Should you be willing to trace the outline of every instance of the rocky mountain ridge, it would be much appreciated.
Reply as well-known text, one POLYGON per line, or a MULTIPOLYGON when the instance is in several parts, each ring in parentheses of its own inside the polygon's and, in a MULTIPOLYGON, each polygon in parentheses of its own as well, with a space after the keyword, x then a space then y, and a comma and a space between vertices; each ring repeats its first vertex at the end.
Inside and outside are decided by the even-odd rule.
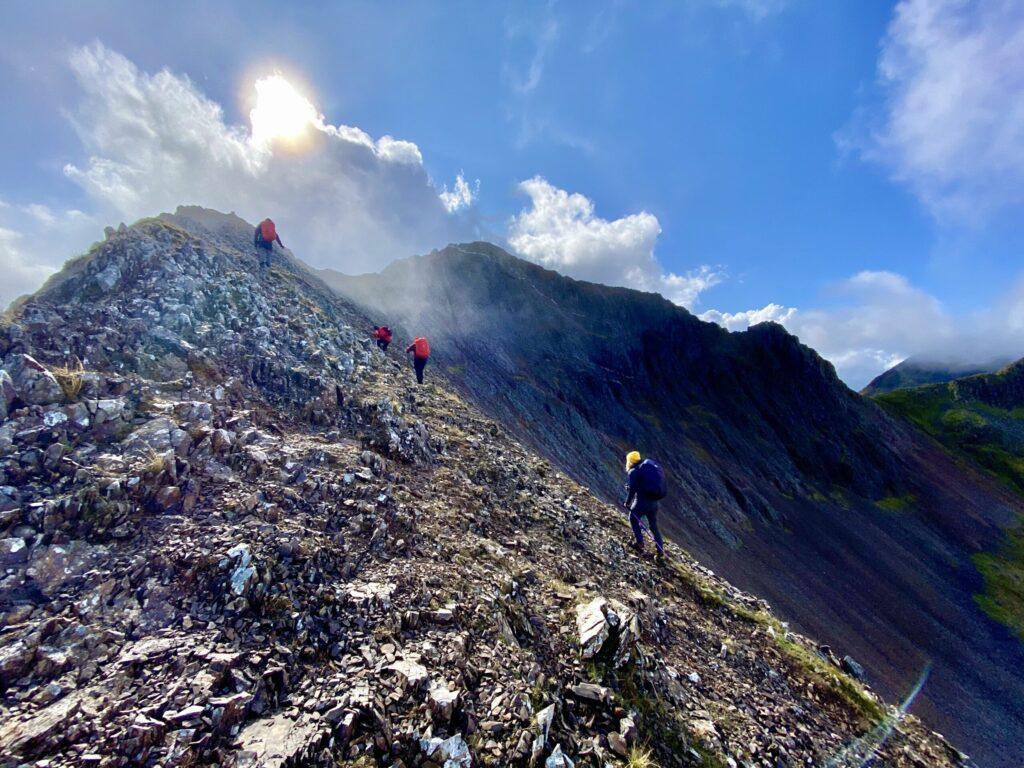
POLYGON ((737 334, 701 320, 657 295, 573 280, 515 257, 488 243, 467 243, 393 263, 379 273, 353 277, 321 272, 326 282, 374 316, 433 339, 435 362, 465 397, 556 466, 612 503, 621 497, 623 455, 634 448, 658 458, 670 475, 670 496, 662 503, 661 528, 705 563, 742 588, 765 597, 804 632, 845 645, 864 665, 872 681, 890 697, 901 696, 929 663, 933 669, 917 711, 995 766, 1024 742, 1024 647, 977 606, 984 582, 974 562, 978 553, 997 549, 1024 509, 1020 496, 952 456, 922 433, 841 384, 831 365, 780 326, 768 322, 737 334))
POLYGON ((978 363, 969 363, 930 361, 926 359, 913 357, 904 360, 876 377, 860 391, 863 395, 872 396, 901 389, 906 389, 924 385, 942 383, 982 373, 994 373, 1011 363, 1013 359, 999 358, 978 363))
POLYGON ((427 386, 417 389, 398 355, 385 356, 369 345, 364 315, 329 292, 286 253, 264 272, 248 244, 251 229, 238 218, 189 209, 118 230, 11 312, 1 330, 0 539, 0 765, 444 766, 499 765, 629 765, 696 766, 860 765, 871 752, 874 765, 926 768, 966 765, 960 753, 854 681, 857 664, 788 630, 761 602, 734 589, 672 546, 673 568, 663 569, 625 549, 623 516, 552 467, 455 394, 435 369, 427 386))

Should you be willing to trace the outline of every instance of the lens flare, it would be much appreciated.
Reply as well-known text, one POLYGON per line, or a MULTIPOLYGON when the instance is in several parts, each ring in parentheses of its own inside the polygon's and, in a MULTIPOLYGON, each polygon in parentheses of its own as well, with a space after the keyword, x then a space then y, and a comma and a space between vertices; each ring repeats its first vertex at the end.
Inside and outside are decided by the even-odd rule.
POLYGON ((822 768, 864 768, 883 746, 896 727, 906 714, 928 679, 930 668, 930 663, 924 669, 912 690, 900 705, 891 709, 881 723, 864 735, 850 742, 837 754, 822 764, 822 768))
POLYGON ((256 103, 250 114, 253 142, 267 144, 277 140, 295 140, 302 136, 310 126, 320 123, 320 116, 313 104, 282 76, 275 74, 255 81, 256 103))

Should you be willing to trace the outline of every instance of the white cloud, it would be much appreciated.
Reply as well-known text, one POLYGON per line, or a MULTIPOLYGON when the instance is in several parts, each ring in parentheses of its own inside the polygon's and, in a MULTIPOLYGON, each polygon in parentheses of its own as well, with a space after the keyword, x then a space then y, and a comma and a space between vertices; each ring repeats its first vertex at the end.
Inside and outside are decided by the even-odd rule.
POLYGON ((82 101, 71 117, 88 156, 84 163, 69 163, 64 172, 91 197, 99 220, 133 219, 190 203, 236 212, 253 221, 272 215, 285 242, 310 263, 352 271, 377 269, 395 258, 428 250, 475 234, 466 215, 450 215, 471 205, 474 196, 465 181, 452 192, 435 189, 427 175, 420 150, 414 143, 385 136, 375 139, 357 127, 329 124, 309 99, 276 74, 258 81, 249 127, 227 124, 221 106, 204 95, 188 78, 165 70, 152 74, 143 73, 127 59, 97 43, 74 51, 69 62, 82 90, 82 101))
POLYGON ((785 325, 792 320, 797 312, 796 308, 782 306, 773 302, 760 309, 744 311, 733 313, 722 312, 714 309, 708 310, 700 314, 701 319, 710 322, 714 322, 731 331, 741 331, 759 323, 771 321, 785 325))
POLYGON ((966 221, 978 221, 1001 209, 1024 202, 1024 4, 1010 0, 900 0, 884 39, 878 64, 881 104, 863 108, 853 127, 839 136, 840 144, 858 149, 863 157, 886 167, 894 179, 910 188, 937 217, 966 221))
POLYGON ((860 389, 874 376, 910 356, 950 362, 983 363, 999 357, 1024 357, 1024 276, 986 311, 963 315, 952 314, 937 298, 910 283, 904 276, 886 271, 862 271, 834 286, 830 293, 831 304, 822 308, 802 309, 771 304, 760 309, 734 313, 710 310, 699 315, 702 319, 717 323, 732 331, 740 331, 759 322, 777 321, 834 364, 840 376, 853 388, 860 389))
POLYGON ((570 193, 554 186, 540 176, 519 183, 519 189, 531 198, 531 207, 523 210, 510 221, 508 241, 514 252, 532 261, 580 279, 659 292, 671 300, 685 306, 693 306, 701 293, 721 281, 722 274, 706 265, 682 275, 665 273, 654 254, 655 243, 661 231, 657 218, 646 211, 607 221, 595 214, 593 201, 580 193, 570 193))
POLYGON ((447 211, 451 213, 470 206, 478 195, 480 183, 477 179, 473 188, 470 187, 461 171, 457 176, 451 191, 445 186, 439 195, 447 211))
POLYGON ((0 227, 0 271, 5 276, 2 291, 5 305, 18 296, 35 291, 49 275, 55 271, 54 267, 36 263, 23 249, 24 238, 21 233, 11 229, 0 227))
POLYGON ((533 43, 534 47, 530 62, 524 75, 512 74, 512 87, 521 94, 528 94, 535 90, 542 80, 547 55, 558 39, 559 35, 559 24, 555 18, 547 16, 535 27, 528 25, 508 25, 507 33, 513 37, 525 31, 533 43))

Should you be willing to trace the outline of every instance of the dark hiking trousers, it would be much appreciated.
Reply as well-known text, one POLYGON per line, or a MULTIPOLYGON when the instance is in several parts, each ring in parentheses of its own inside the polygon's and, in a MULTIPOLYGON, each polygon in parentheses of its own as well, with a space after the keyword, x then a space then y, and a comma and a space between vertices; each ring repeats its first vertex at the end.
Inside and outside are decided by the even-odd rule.
POLYGON ((663 540, 657 522, 658 502, 655 500, 637 496, 630 511, 630 523, 638 548, 643 549, 643 538, 641 524, 641 518, 646 518, 647 524, 654 539, 658 552, 663 554, 663 540))
POLYGON ((260 262, 260 266, 265 268, 270 266, 271 262, 273 243, 260 239, 258 245, 260 262))
POLYGON ((424 384, 424 369, 427 363, 427 358, 414 357, 414 366, 416 377, 418 384, 424 384))
POLYGON ((386 353, 388 346, 390 342, 383 339, 377 339, 376 343, 379 349, 386 353))

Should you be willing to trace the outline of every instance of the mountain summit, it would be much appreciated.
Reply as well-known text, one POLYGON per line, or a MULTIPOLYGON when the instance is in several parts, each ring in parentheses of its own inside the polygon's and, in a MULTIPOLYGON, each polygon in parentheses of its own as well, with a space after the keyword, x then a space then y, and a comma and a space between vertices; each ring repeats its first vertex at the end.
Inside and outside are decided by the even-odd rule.
POLYGON ((1024 740, 1022 649, 1005 628, 990 621, 974 600, 982 583, 971 557, 996 548, 1023 510, 1020 499, 991 479, 959 463, 919 431, 845 387, 828 363, 777 324, 765 323, 736 334, 701 320, 657 295, 577 281, 519 259, 488 243, 469 243, 393 263, 378 274, 348 277, 324 271, 324 281, 369 312, 432 337, 438 362, 463 395, 554 464, 611 503, 620 499, 623 456, 634 448, 659 459, 672 479, 672 494, 663 502, 662 527, 704 562, 741 587, 761 594, 805 631, 852 650, 881 689, 894 698, 910 688, 926 665, 933 670, 919 707, 929 721, 977 751, 998 742, 1008 747, 1024 740))

